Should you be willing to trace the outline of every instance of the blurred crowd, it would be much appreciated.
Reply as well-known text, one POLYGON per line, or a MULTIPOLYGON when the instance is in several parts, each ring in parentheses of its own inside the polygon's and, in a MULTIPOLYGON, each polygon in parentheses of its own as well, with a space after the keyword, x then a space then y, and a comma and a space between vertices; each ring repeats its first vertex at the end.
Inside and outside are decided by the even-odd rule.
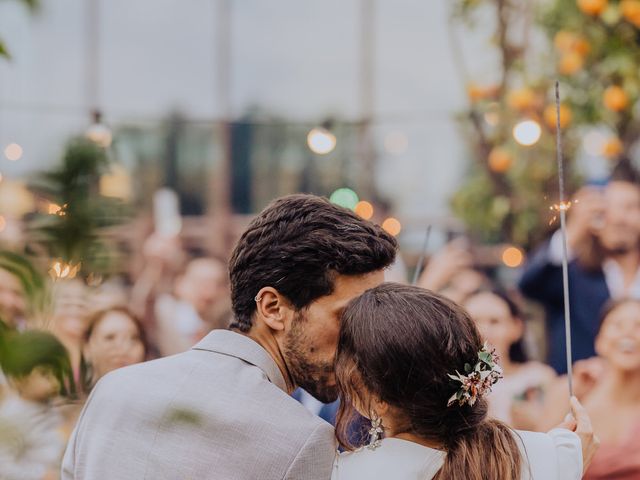
MULTIPOLYGON (((77 280, 58 281, 51 287, 52 309, 46 321, 36 330, 29 316, 27 288, 16 273, 0 267, 0 365, 0 479, 56 479, 66 442, 84 402, 96 382, 113 369, 185 351, 214 328, 226 328, 231 319, 226 263, 216 258, 191 258, 176 238, 152 234, 144 243, 144 269, 128 284, 113 279, 94 287, 77 280)), ((573 197, 567 228, 573 359, 573 390, 589 412, 602 445, 585 479, 640 478, 640 347, 640 183, 628 176, 614 177, 606 185, 582 187, 573 197)), ((485 339, 499 353, 504 378, 497 383, 489 397, 491 415, 518 429, 545 431, 560 423, 568 410, 569 396, 565 345, 562 274, 563 246, 561 232, 556 232, 530 256, 517 285, 501 285, 492 271, 479 268, 466 238, 453 240, 426 260, 417 285, 439 292, 464 306, 485 339), (536 337, 534 329, 542 311, 544 332, 536 337)), ((299 389, 293 395, 312 411, 332 423, 338 405, 325 405, 299 389)), ((401 254, 398 263, 388 271, 388 280, 410 282, 401 254)))
POLYGON ((78 279, 53 281, 50 289, 51 307, 45 318, 36 322, 29 318, 29 299, 24 279, 10 268, 0 268, 0 448, 0 480, 58 479, 61 460, 68 439, 84 403, 96 382, 110 371, 154 358, 175 354, 188 349, 213 329, 226 326, 231 318, 225 262, 214 258, 189 258, 177 238, 152 234, 144 244, 145 266, 139 277, 129 285, 115 279, 93 287, 78 279))

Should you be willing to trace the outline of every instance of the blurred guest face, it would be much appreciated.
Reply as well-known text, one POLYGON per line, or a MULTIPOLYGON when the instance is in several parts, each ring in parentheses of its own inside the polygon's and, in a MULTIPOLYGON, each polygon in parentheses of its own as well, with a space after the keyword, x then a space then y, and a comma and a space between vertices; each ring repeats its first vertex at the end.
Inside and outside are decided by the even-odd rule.
POLYGON ((638 248, 640 241, 640 189, 633 183, 617 181, 608 185, 604 192, 605 210, 603 227, 599 233, 600 242, 607 251, 620 254, 638 248))
POLYGON ((74 280, 59 284, 54 292, 54 301, 55 299, 53 322, 53 329, 58 337, 63 337, 78 340, 82 338, 87 328, 87 324, 88 308, 86 300, 86 289, 82 283, 74 280))
POLYGON ((118 311, 109 311, 95 325, 84 351, 87 361, 92 365, 96 379, 115 369, 141 362, 145 359, 145 349, 137 325, 126 313, 118 311))
POLYGON ((606 359, 611 367, 624 371, 638 371, 640 367, 640 303, 636 301, 627 301, 616 307, 606 316, 596 339, 596 350, 600 356, 606 359))
POLYGON ((377 271, 362 275, 348 276, 340 275, 336 276, 333 293, 319 298, 301 311, 295 313, 291 326, 284 339, 282 349, 289 372, 294 382, 322 402, 329 403, 337 399, 338 394, 335 377, 334 363, 339 331, 341 314, 350 300, 360 295, 365 291, 378 285, 384 281, 384 271, 377 271))
POLYGON ((17 320, 25 315, 26 306, 26 302, 23 288, 18 278, 7 270, 0 268, 0 318, 14 326, 17 320))
POLYGON ((489 292, 477 294, 469 298, 464 306, 475 323, 483 338, 496 348, 503 358, 508 355, 509 347, 523 336, 523 325, 521 320, 513 317, 506 302, 499 297, 489 292))
POLYGON ((128 298, 125 288, 114 284, 103 284, 100 289, 92 294, 90 300, 90 304, 89 306, 92 312, 104 311, 113 308, 113 307, 124 306, 128 304, 128 298))
POLYGON ((190 263, 184 275, 178 279, 176 286, 176 293, 179 298, 191 304, 201 316, 204 316, 210 308, 216 304, 227 292, 227 273, 222 263, 211 259, 197 259, 190 263))

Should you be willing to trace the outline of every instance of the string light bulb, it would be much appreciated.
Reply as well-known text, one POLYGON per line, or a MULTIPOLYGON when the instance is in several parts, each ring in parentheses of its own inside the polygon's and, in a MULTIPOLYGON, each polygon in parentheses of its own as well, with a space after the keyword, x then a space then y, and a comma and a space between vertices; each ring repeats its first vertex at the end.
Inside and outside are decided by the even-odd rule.
POLYGON ((505 248, 502 254, 502 260, 504 264, 508 267, 512 268, 516 268, 522 265, 524 258, 524 254, 519 248, 512 246, 505 248))
POLYGON ((330 128, 331 124, 330 122, 326 122, 321 126, 315 127, 308 132, 307 139, 307 143, 310 150, 319 155, 325 155, 331 153, 335 148, 337 144, 336 136, 332 133, 330 128))
POLYGON ((19 144, 15 143, 9 143, 4 150, 5 157, 11 161, 18 161, 23 155, 23 148, 19 144))
POLYGON ((359 201, 354 208, 354 212, 364 219, 369 221, 373 217, 374 209, 373 205, 369 202, 365 201, 359 201))
POLYGON ((393 236, 397 236, 402 230, 402 226, 399 220, 393 217, 389 217, 383 221, 382 225, 381 225, 384 230, 388 233, 393 236))
POLYGON ((513 137, 520 145, 527 146, 531 146, 537 143, 541 136, 542 131, 539 123, 534 120, 525 120, 516 124, 513 129, 513 137))

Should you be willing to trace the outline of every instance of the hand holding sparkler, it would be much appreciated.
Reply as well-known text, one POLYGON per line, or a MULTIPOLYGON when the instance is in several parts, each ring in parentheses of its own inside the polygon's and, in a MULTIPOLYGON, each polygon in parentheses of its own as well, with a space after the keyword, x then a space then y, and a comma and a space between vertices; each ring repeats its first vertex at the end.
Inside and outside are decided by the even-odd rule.
POLYGON ((567 235, 568 245, 570 249, 574 249, 591 235, 602 228, 604 213, 604 201, 603 194, 600 188, 592 186, 587 186, 580 189, 573 198, 571 207, 567 223, 567 235))
POLYGON ((447 244, 438 252, 432 256, 422 273, 417 280, 417 285, 423 288, 438 291, 447 285, 452 278, 462 270, 473 267, 473 257, 469 250, 467 241, 464 239, 456 239, 447 244))

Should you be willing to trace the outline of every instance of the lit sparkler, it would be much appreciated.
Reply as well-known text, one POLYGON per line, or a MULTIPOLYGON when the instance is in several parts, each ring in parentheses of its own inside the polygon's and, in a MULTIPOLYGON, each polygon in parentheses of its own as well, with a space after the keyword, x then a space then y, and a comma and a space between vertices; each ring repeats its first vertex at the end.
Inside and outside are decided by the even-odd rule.
POLYGON ((564 173, 564 166, 562 150, 560 111, 560 101, 559 82, 556 80, 555 87, 556 113, 556 150, 558 167, 559 185, 559 202, 557 205, 557 210, 559 214, 563 248, 562 265, 564 308, 566 345, 566 355, 569 390, 570 395, 573 395, 572 354, 570 307, 569 298, 568 265, 567 233, 566 228, 566 212, 571 207, 571 202, 565 202, 564 173))

